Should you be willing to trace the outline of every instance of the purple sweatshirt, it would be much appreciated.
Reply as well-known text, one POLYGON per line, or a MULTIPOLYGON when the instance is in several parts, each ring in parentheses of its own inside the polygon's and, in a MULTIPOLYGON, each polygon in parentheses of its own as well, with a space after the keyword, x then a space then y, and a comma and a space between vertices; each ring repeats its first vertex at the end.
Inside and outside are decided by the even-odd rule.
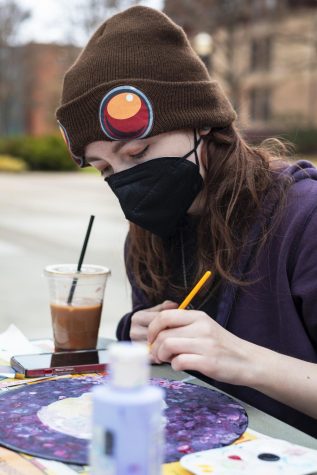
MULTIPOLYGON (((222 282, 216 296, 202 309, 229 331, 243 339, 283 354, 307 361, 317 363, 317 170, 309 162, 302 161, 288 167, 284 172, 292 176, 294 181, 288 192, 287 201, 281 220, 254 263, 254 252, 250 249, 241 256, 239 267, 239 274, 243 276, 248 269, 252 269, 247 279, 253 282, 243 289, 222 282)), ((202 377, 206 381, 259 409, 317 438, 317 421, 251 388, 222 383, 202 377)), ((128 340, 133 312, 153 306, 135 284, 128 270, 128 274, 132 289, 133 310, 122 318, 117 329, 117 339, 128 340)), ((190 227, 185 234, 185 242, 191 242, 193 234, 190 227)), ((260 226, 256 223, 252 231, 252 237, 256 238, 260 231, 260 226)), ((175 275, 180 275, 179 260, 175 259, 175 275)), ((269 216, 274 211, 274 203, 270 202, 267 211, 269 216)), ((174 298, 171 294, 165 298, 174 298)))

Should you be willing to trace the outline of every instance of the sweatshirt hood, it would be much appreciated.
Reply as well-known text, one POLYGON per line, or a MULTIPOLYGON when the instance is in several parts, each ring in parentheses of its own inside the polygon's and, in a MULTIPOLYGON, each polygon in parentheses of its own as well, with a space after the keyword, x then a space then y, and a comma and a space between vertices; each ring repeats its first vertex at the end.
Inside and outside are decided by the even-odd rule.
POLYGON ((292 177, 295 183, 307 179, 317 180, 317 170, 315 166, 310 162, 305 160, 300 160, 284 169, 283 174, 287 175, 292 177))

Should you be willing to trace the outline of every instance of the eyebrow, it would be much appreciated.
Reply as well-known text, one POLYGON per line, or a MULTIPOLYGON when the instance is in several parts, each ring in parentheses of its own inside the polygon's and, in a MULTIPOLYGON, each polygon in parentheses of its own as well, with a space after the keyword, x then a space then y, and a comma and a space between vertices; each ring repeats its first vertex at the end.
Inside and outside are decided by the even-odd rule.
POLYGON ((139 138, 131 140, 121 141, 117 141, 114 146, 112 150, 112 154, 113 152, 114 154, 118 152, 126 145, 132 142, 133 143, 137 141, 137 145, 141 144, 147 145, 146 141, 145 143, 144 141, 149 137, 142 139, 139 138))
MULTIPOLYGON (((116 142, 112 150, 112 153, 117 153, 126 143, 127 145, 127 141, 119 141, 121 142, 116 142)), ((88 160, 102 160, 102 158, 91 155, 91 157, 88 153, 88 156, 84 157, 88 160)))
MULTIPOLYGON (((116 142, 113 147, 112 152, 114 154, 120 151, 123 147, 129 143, 131 142, 127 140, 128 141, 116 141, 116 142)), ((93 156, 89 156, 89 155, 85 157, 87 160, 102 160, 102 158, 96 157, 92 155, 93 156)))

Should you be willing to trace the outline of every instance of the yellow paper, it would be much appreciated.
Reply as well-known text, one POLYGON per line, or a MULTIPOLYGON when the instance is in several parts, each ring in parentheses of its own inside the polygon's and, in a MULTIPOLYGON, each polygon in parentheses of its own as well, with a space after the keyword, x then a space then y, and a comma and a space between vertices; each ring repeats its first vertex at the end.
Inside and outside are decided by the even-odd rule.
POLYGON ((162 475, 192 475, 191 472, 189 472, 183 468, 181 466, 179 462, 173 462, 175 463, 164 464, 163 467, 163 471, 162 475))
POLYGON ((231 444, 234 445, 249 441, 256 440, 257 438, 257 436, 247 431, 246 431, 240 436, 241 437, 231 444))
POLYGON ((5 360, 2 358, 0 358, 0 366, 8 366, 6 367, 11 368, 9 362, 5 360))
POLYGON ((33 464, 17 453, 4 448, 0 447, 0 475, 6 475, 10 474, 19 475, 43 475, 43 471, 34 466, 33 464))

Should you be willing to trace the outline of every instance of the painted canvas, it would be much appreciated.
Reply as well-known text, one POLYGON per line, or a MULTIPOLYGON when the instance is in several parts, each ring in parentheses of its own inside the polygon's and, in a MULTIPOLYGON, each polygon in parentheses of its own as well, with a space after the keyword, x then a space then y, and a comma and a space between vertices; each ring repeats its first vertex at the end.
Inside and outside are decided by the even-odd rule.
MULTIPOLYGON (((83 375, 64 379, 45 381, 15 389, 0 396, 0 445, 35 456, 71 463, 83 465, 88 463, 88 448, 91 431, 90 424, 91 405, 90 390, 95 386, 105 381, 101 375, 83 375)), ((152 384, 162 387, 165 391, 166 444, 165 451, 165 462, 172 462, 180 459, 182 455, 203 450, 225 446, 233 442, 246 430, 248 422, 247 414, 242 406, 228 396, 207 388, 188 383, 163 379, 153 379, 152 384)))

